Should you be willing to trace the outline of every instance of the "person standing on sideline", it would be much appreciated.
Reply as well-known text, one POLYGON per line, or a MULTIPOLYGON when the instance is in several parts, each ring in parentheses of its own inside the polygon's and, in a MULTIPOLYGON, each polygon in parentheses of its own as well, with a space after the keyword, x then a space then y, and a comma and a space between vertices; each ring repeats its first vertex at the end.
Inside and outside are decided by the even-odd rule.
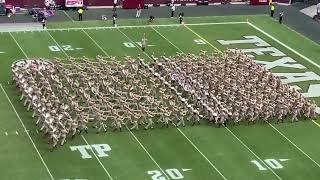
POLYGON ((283 17, 284 13, 282 10, 279 15, 279 23, 282 24, 283 17))
POLYGON ((78 11, 79 19, 79 21, 82 21, 82 16, 84 11, 82 7, 80 7, 78 11))
POLYGON ((42 22, 43 30, 46 30, 47 29, 46 25, 47 21, 46 18, 43 18, 42 22))
POLYGON ((270 8, 271 12, 270 16, 273 17, 274 15, 275 10, 275 6, 274 3, 271 3, 270 8))
POLYGON ((141 10, 141 5, 139 4, 137 8, 136 17, 136 18, 140 18, 141 10))
POLYGON ((172 4, 171 9, 171 18, 175 17, 174 16, 175 10, 175 4, 172 4))
POLYGON ((183 18, 184 14, 185 13, 181 12, 179 14, 179 23, 182 24, 183 22, 183 18))
POLYGON ((117 16, 116 12, 114 12, 112 18, 113 16, 113 26, 116 27, 117 27, 116 20, 117 20, 117 16))

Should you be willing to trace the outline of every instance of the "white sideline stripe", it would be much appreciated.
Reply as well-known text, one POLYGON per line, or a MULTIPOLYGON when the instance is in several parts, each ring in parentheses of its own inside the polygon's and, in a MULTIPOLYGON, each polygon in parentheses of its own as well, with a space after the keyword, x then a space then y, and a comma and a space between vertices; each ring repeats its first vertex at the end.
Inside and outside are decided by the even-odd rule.
MULTIPOLYGON (((261 29, 253 24, 249 22, 247 22, 250 26, 259 31, 276 42, 294 53, 307 61, 318 68, 320 68, 320 65, 316 63, 307 57, 303 55, 287 45, 277 39, 271 35, 261 29)), ((293 145, 301 152, 317 165, 319 168, 320 166, 316 161, 315 161, 307 154, 303 151, 291 141, 285 136, 276 128, 270 124, 273 128, 274 129, 288 141, 293 145)), ((312 121, 313 123, 320 127, 320 125, 316 122, 313 119, 312 121)))
POLYGON ((320 167, 320 165, 306 153, 294 143, 282 133, 276 128, 272 125, 273 124, 267 123, 275 130, 283 137, 294 146, 302 153, 307 157, 314 163, 319 167, 320 167))
MULTIPOLYGON (((90 149, 99 163, 106 173, 110 179, 110 180, 114 180, 113 179, 102 163, 96 154, 95 151, 94 152, 92 148, 90 149)), ((87 141, 83 135, 81 135, 81 136, 85 142, 86 144, 90 146, 90 145, 87 141)))
MULTIPOLYGON (((34 32, 53 31, 61 31, 80 30, 90 30, 109 29, 128 28, 138 28, 157 27, 175 27, 184 26, 180 24, 153 24, 151 25, 142 25, 124 26, 116 26, 118 27, 108 26, 90 27, 71 28, 57 28, 42 30, 19 30, 19 29, 12 31, 7 31, 10 32, 22 32, 20 31, 27 32, 34 32)), ((241 24, 245 24, 248 22, 240 21, 238 22, 226 22, 208 23, 194 23, 186 24, 184 25, 192 26, 196 26, 215 25, 224 25, 241 24)), ((75 22, 74 20, 73 22, 75 22)))
MULTIPOLYGON (((168 176, 160 166, 155 160, 153 157, 144 146, 134 134, 134 132, 133 134, 127 126, 126 127, 126 128, 138 143, 145 152, 149 157, 156 165, 161 171, 163 175, 165 175, 168 180, 170 180, 170 178, 168 176)), ((109 57, 110 57, 108 53, 105 52, 107 51, 104 51, 102 47, 92 38, 91 37, 88 33, 83 30, 91 40, 95 43, 97 47, 101 49, 104 54, 109 57)), ((126 36, 131 42, 135 44, 135 42, 134 42, 125 34, 121 31, 119 30, 122 34, 126 36)), ((137 46, 136 46, 137 48, 139 47, 137 46)))
POLYGON ((15 42, 16 44, 24 55, 28 60, 28 56, 27 55, 20 45, 16 40, 12 34, 11 33, 10 31, 9 33, 10 35, 15 42))
POLYGON ((65 10, 63 10, 63 12, 73 23, 74 21, 70 16, 68 13, 67 14, 65 10))
POLYGON ((191 140, 178 128, 177 128, 180 133, 184 136, 195 149, 200 153, 213 168, 217 171, 224 180, 228 180, 227 179, 217 168, 207 157, 203 154, 191 140))
POLYGON ((33 146, 42 162, 46 169, 49 175, 51 180, 55 180, 54 179, 51 173, 42 157, 34 142, 31 137, 24 124, 20 117, 11 101, 3 87, 1 83, 0 86, 6 97, 14 111, 20 122, 23 127, 27 133, 27 135, 29 138, 33 146))
POLYGON ((228 129, 226 130, 231 133, 242 145, 246 148, 258 159, 259 159, 259 161, 265 165, 279 180, 283 179, 279 176, 279 175, 274 172, 272 168, 271 168, 257 155, 241 140, 227 127, 224 129, 228 129))
POLYGON ((303 55, 287 45, 283 43, 269 34, 253 24, 249 22, 246 23, 255 29, 259 31, 276 42, 284 47, 288 49, 294 53, 307 61, 318 68, 320 68, 320 65, 316 63, 307 57, 303 55))

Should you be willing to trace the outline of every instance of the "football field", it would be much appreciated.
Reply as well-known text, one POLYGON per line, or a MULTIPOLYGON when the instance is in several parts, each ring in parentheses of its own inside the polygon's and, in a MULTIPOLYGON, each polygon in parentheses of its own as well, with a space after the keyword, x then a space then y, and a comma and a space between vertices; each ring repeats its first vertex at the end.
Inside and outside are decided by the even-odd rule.
POLYGON ((194 180, 302 180, 318 180, 320 176, 320 120, 301 120, 295 123, 286 122, 280 124, 259 122, 254 125, 248 126, 244 123, 238 126, 229 126, 225 128, 217 128, 203 121, 200 125, 177 128, 173 126, 166 128, 157 127, 151 130, 111 132, 96 134, 94 128, 89 128, 89 133, 76 136, 73 140, 69 137, 66 144, 50 152, 46 137, 39 130, 31 116, 32 112, 28 112, 19 99, 21 94, 11 80, 11 64, 17 60, 41 58, 46 59, 76 57, 116 56, 121 61, 125 55, 135 57, 139 56, 150 62, 152 54, 157 57, 164 55, 171 56, 178 52, 197 54, 202 50, 208 53, 220 53, 227 49, 240 49, 252 56, 259 63, 264 65, 282 79, 284 83, 288 83, 298 89, 305 96, 315 101, 320 107, 320 45, 266 16, 231 16, 221 17, 185 18, 186 25, 178 25, 176 19, 159 19, 151 24, 145 20, 120 20, 116 29, 107 21, 95 21, 50 23, 47 31, 27 30, 12 32, 0 32, 0 180, 7 180, 98 180, 102 179, 113 180, 173 180, 177 179, 194 180), (149 42, 145 52, 141 51, 140 43, 144 33, 149 42))

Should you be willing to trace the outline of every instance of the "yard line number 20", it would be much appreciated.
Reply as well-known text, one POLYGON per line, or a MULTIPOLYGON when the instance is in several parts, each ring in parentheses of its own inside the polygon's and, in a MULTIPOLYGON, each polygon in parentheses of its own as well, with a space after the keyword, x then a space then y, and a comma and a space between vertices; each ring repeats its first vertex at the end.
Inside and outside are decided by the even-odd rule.
MULTIPOLYGON (((177 169, 166 169, 165 172, 170 178, 171 179, 183 179, 184 177, 181 172, 177 169)), ((151 177, 152 180, 168 180, 165 177, 165 176, 161 171, 157 170, 152 170, 147 172, 149 175, 153 175, 151 177)))

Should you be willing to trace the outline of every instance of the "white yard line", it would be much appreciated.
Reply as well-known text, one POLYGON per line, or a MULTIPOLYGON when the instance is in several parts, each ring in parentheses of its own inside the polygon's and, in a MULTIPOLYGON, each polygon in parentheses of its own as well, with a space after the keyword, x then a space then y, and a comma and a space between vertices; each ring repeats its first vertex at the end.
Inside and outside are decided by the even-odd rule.
POLYGON ((186 25, 185 27, 194 34, 204 41, 212 47, 218 52, 222 54, 222 51, 208 41, 200 35, 186 25))
POLYGON ((294 53, 307 61, 318 68, 320 68, 320 65, 316 63, 307 57, 303 55, 287 45, 277 39, 266 32, 253 24, 249 22, 246 23, 255 29, 262 33, 276 42, 286 48, 294 53))
MULTIPOLYGON (((307 57, 298 52, 289 46, 285 44, 277 39, 260 28, 249 22, 247 22, 250 26, 262 33, 276 42, 289 50, 307 61, 318 68, 320 68, 320 65, 313 61, 307 57)), ((276 128, 272 125, 270 124, 272 127, 274 129, 282 136, 294 146, 307 157, 312 161, 319 167, 320 167, 320 165, 315 161, 307 154, 301 149, 296 145, 289 139, 285 136, 276 128)), ((320 127, 320 125, 316 122, 313 119, 312 122, 316 125, 320 127)))
MULTIPOLYGON (((96 159, 99 163, 108 176, 110 180, 113 180, 112 176, 110 174, 104 166, 103 164, 98 157, 93 149, 91 147, 91 150, 94 155, 96 159)), ((90 146, 90 145, 83 135, 81 135, 82 139, 84 140, 86 144, 90 146)))
POLYGON ((163 38, 167 41, 178 50, 183 53, 183 52, 179 47, 174 44, 161 33, 153 27, 150 27, 163 38))
POLYGON ((42 157, 39 151, 31 137, 24 124, 22 120, 16 110, 10 99, 7 94, 2 85, 1 83, 0 86, 6 97, 14 111, 20 122, 26 132, 27 135, 38 155, 42 163, 46 169, 49 175, 51 180, 55 180, 54 179, 48 167, 42 157))
MULTIPOLYGON (((111 180, 113 180, 113 179, 110 175, 110 174, 106 169, 102 163, 99 159, 94 151, 92 149, 92 152, 103 169, 111 180)), ((69 55, 63 50, 65 49, 62 49, 58 43, 52 35, 48 32, 49 35, 56 44, 63 52, 66 56, 68 59, 69 55)), ((87 145, 89 145, 87 141, 83 135, 81 135, 81 136, 87 145)))
POLYGON ((276 128, 272 125, 273 124, 267 123, 276 131, 289 142, 294 146, 302 153, 307 157, 314 163, 319 167, 320 167, 320 165, 306 153, 294 143, 287 137, 276 128))
MULTIPOLYGON (((209 159, 205 156, 191 140, 178 128, 176 128, 188 141, 201 155, 213 168, 216 172, 217 171, 224 180, 228 180, 227 179, 219 170, 209 159)), ((158 31, 157 30, 153 28, 162 38, 166 39, 169 43, 175 47, 181 52, 183 52, 183 51, 166 38, 158 31)), ((135 44, 137 48, 138 48, 138 47, 135 42, 119 29, 118 30, 125 36, 134 44, 135 44)), ((152 60, 152 59, 145 51, 144 53, 152 60)))
POLYGON ((12 34, 13 33, 9 32, 10 35, 15 42, 16 44, 19 48, 26 58, 28 58, 27 54, 25 52, 20 45, 16 40, 12 34))
MULTIPOLYGON (((242 141, 228 128, 226 128, 228 131, 230 133, 246 148, 257 158, 279 179, 282 179, 279 175, 272 170, 272 168, 271 168, 257 155, 242 141)), ((200 154, 214 167, 221 176, 225 179, 225 178, 220 172, 209 160, 192 142, 190 140, 180 129, 178 129, 187 140, 191 143, 193 147, 195 147, 200 154)), ((190 31, 209 44, 211 42, 209 42, 204 38, 197 33, 190 29, 190 31)), ((209 45, 218 51, 218 52, 223 53, 219 49, 212 44, 209 45)), ((160 35, 165 39, 171 44, 173 44, 170 40, 164 37, 164 35, 160 35)), ((179 51, 183 52, 182 50, 178 49, 179 51)), ((161 33, 157 31, 157 33, 161 34, 161 33)))
POLYGON ((268 167, 270 166, 268 165, 257 155, 240 139, 227 127, 224 129, 228 129, 226 130, 235 137, 243 146, 247 149, 258 159, 259 159, 259 161, 265 165, 279 180, 283 179, 278 175, 278 174, 274 172, 272 168, 268 167))
POLYGON ((170 180, 170 179, 167 174, 160 166, 153 157, 144 146, 134 134, 130 129, 126 126, 127 129, 134 138, 138 143, 141 147, 146 153, 149 157, 156 165, 161 171, 164 176, 166 176, 167 179, 170 180))
POLYGON ((71 19, 71 16, 67 13, 66 12, 64 9, 63 12, 73 23, 74 21, 72 17, 71 19))
POLYGON ((68 59, 69 57, 69 56, 59 44, 55 39, 50 33, 51 32, 47 31, 48 34, 54 42, 61 50, 65 55, 68 59))
MULTIPOLYGON (((137 142, 149 157, 155 164, 160 170, 164 176, 166 176, 167 179, 170 180, 170 179, 163 169, 160 166, 153 157, 148 151, 145 147, 134 134, 126 125, 126 128, 137 142)), ((110 55, 105 51, 103 49, 88 33, 83 30, 87 35, 96 45, 106 56, 110 57, 110 55)), ((124 35, 131 41, 135 44, 130 38, 121 31, 120 32, 124 35)))
POLYGON ((105 55, 109 56, 107 52, 93 39, 85 30, 81 30, 95 43, 95 44, 105 55))
POLYGON ((227 179, 218 169, 208 158, 204 155, 192 141, 178 128, 177 129, 189 142, 199 153, 203 156, 206 160, 215 170, 216 171, 218 172, 221 177, 225 180, 227 180, 227 179))

